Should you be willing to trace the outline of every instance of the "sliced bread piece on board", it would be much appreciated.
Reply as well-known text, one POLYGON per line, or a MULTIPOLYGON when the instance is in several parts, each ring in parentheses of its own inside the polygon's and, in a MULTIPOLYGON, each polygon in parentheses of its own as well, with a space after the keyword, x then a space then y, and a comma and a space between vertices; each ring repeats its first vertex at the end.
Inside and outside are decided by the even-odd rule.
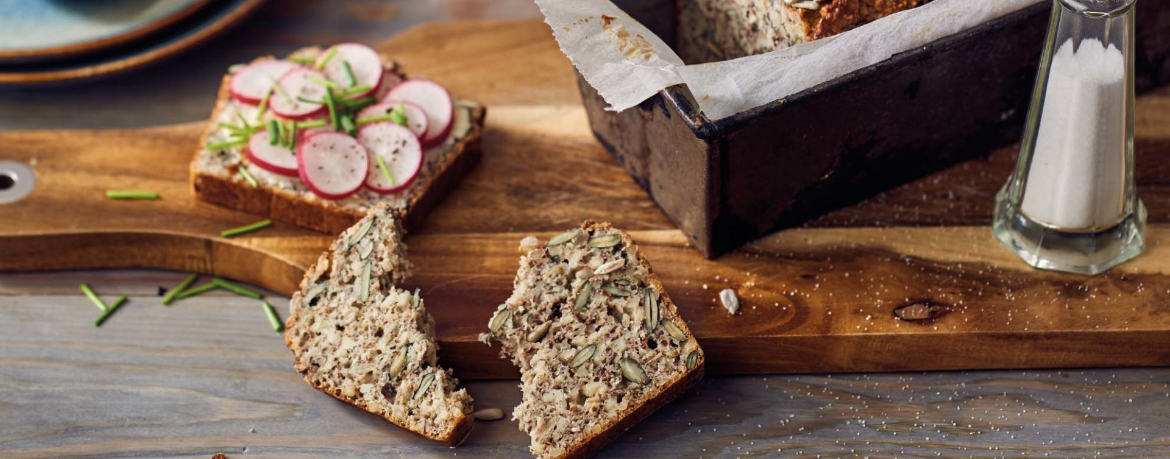
POLYGON ((401 210, 380 204, 354 226, 344 232, 308 271, 298 291, 292 296, 285 340, 294 357, 294 367, 310 385, 340 400, 354 405, 415 433, 451 445, 461 443, 473 426, 473 401, 450 371, 438 366, 433 318, 427 312, 420 296, 394 287, 411 272, 402 240, 401 210))
POLYGON ((532 236, 521 241, 522 254, 511 297, 499 307, 489 323, 489 332, 480 337, 486 341, 493 339, 502 344, 501 355, 512 360, 521 370, 523 398, 512 414, 531 439, 531 451, 540 458, 581 457, 600 448, 696 383, 703 374, 705 356, 651 267, 629 236, 605 223, 585 222, 581 227, 556 236, 543 244, 532 236))
MULTIPOLYGON (((413 226, 470 172, 481 156, 480 143, 486 111, 484 107, 472 101, 454 99, 450 132, 437 145, 425 149, 423 162, 415 180, 403 190, 388 195, 364 187, 350 196, 335 201, 318 196, 294 173, 290 176, 276 173, 249 160, 245 145, 221 146, 234 140, 232 126, 241 127, 245 122, 254 127, 262 127, 272 120, 291 121, 274 114, 272 109, 260 110, 260 103, 252 103, 233 96, 231 83, 234 75, 258 63, 273 61, 274 57, 261 57, 246 65, 233 66, 224 77, 208 125, 190 167, 194 195, 200 200, 335 235, 352 225, 375 205, 384 204, 405 211, 407 227, 413 226), (251 184, 248 175, 255 179, 256 187, 251 184)), ((367 96, 379 101, 398 83, 408 80, 400 65, 389 56, 380 55, 384 73, 378 87, 367 96)), ((312 61, 328 55, 328 51, 314 46, 295 51, 286 61, 311 62, 298 69, 312 68, 312 61)), ((301 122, 329 120, 328 112, 323 112, 301 122)), ((301 134, 331 127, 300 130, 301 134)), ((273 91, 269 99, 281 97, 273 91)))

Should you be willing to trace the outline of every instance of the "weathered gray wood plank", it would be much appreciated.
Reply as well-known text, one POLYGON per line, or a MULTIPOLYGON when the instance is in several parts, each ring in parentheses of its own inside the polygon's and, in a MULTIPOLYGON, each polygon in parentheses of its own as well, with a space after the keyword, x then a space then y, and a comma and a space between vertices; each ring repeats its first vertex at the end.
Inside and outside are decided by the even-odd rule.
MULTIPOLYGON (((169 307, 160 306, 156 287, 176 283, 183 274, 148 271, 108 271, 41 274, 0 275, 0 457, 170 458, 208 457, 221 450, 231 457, 527 457, 526 438, 511 421, 479 424, 465 445, 453 450, 412 435, 309 388, 291 369, 291 358, 279 335, 270 329, 257 300, 219 294, 193 298, 169 307), (89 282, 106 298, 132 293, 132 300, 100 329, 92 326, 97 310, 77 291, 77 282, 89 282)), ((1170 457, 1170 369, 1125 369, 1121 370, 977 372, 721 378, 709 379, 601 452, 597 457, 976 457, 1170 457)), ((512 408, 520 399, 515 380, 468 383, 478 407, 512 408)), ((285 298, 273 297, 272 302, 283 308, 285 298)))

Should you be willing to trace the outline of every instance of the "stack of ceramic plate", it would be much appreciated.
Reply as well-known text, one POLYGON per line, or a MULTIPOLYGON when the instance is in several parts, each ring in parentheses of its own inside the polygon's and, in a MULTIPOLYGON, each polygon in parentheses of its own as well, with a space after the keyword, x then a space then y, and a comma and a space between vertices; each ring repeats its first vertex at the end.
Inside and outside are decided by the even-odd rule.
POLYGON ((109 74, 135 68, 175 54, 198 44, 233 25, 257 7, 262 0, 0 0, 0 84, 21 84, 73 80, 109 74))

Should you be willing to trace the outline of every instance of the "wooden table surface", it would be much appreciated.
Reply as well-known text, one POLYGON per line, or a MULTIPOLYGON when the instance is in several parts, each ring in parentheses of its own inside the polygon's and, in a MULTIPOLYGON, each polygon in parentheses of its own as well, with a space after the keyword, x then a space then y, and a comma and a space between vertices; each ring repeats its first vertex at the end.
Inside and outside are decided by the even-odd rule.
MULTIPOLYGON (((170 308, 142 306, 96 330, 86 319, 97 311, 77 290, 78 282, 89 282, 109 299, 113 292, 131 295, 131 305, 154 304, 160 287, 176 284, 184 275, 156 270, 0 274, 0 457, 208 457, 219 451, 234 457, 526 457, 526 439, 513 422, 480 423, 464 447, 450 449, 422 440, 308 388, 289 367, 289 353, 254 301, 220 294, 198 297, 170 308), (304 437, 329 434, 330 444, 311 443, 304 437), (125 333, 150 325, 151 333, 125 333)), ((603 450, 597 457, 1170 457, 1170 369, 1111 369, 1107 370, 970 372, 711 378, 603 450)), ((194 52, 139 72, 67 87, 0 89, 0 129, 132 127, 204 119, 222 67, 253 55, 285 52, 303 45, 341 41, 378 42, 414 23, 455 18, 534 18, 536 10, 527 0, 380 0, 323 2, 273 0, 240 28, 194 52)), ((985 211, 947 212, 954 202, 992 202, 971 180, 1002 181, 1001 177, 972 177, 960 166, 947 174, 966 178, 968 185, 943 193, 938 179, 918 182, 813 222, 816 227, 867 221, 877 224, 986 224, 985 211), (937 202, 900 212, 901 204, 917 199, 937 202)), ((520 400, 515 381, 469 382, 478 407, 510 408, 520 400)), ((1009 163, 1010 157, 998 153, 989 161, 1009 163)))

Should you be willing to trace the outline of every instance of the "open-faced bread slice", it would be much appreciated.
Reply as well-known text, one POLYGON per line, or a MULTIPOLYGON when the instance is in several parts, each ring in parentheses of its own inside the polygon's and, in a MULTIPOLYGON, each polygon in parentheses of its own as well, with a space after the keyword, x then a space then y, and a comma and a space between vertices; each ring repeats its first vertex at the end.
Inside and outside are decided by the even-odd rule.
POLYGON ((522 254, 511 297, 494 314, 482 339, 494 339, 502 344, 502 354, 519 367, 522 375, 523 401, 512 413, 522 429, 531 436, 531 451, 541 458, 581 457, 596 450, 692 386, 703 374, 705 356, 650 266, 628 235, 604 223, 585 222, 581 227, 556 236, 543 243, 530 236, 521 242, 522 254))
MULTIPOLYGON (((352 225, 375 205, 382 204, 404 211, 408 228, 420 219, 471 170, 480 157, 480 142, 486 110, 477 103, 456 98, 453 103, 449 133, 434 146, 424 150, 422 164, 415 179, 403 190, 386 195, 365 187, 350 196, 333 201, 317 195, 297 176, 294 163, 292 176, 276 173, 249 160, 245 145, 221 146, 234 140, 232 126, 241 127, 245 122, 257 128, 279 117, 267 108, 259 118, 260 103, 251 103, 233 95, 232 78, 242 70, 276 59, 272 57, 261 57, 246 65, 235 65, 224 78, 207 128, 190 167, 193 192, 200 200, 320 231, 335 234, 352 225), (256 187, 249 182, 249 175, 256 180, 256 187)), ((398 63, 388 56, 380 56, 384 74, 378 86, 367 97, 381 99, 398 83, 408 80, 398 63)), ((280 62, 291 61, 310 62, 328 53, 323 48, 312 47, 299 50, 280 62)), ((325 111, 301 122, 329 119, 325 111)), ((281 96, 269 94, 270 101, 281 96)), ((297 68, 313 68, 311 63, 297 68)))
POLYGON ((294 355, 294 367, 315 388, 423 436, 452 445, 462 442, 473 426, 472 399, 449 371, 438 366, 433 318, 427 312, 423 301, 417 294, 398 289, 394 285, 410 274, 410 266, 406 260, 399 211, 381 204, 350 229, 346 230, 308 271, 298 291, 292 296, 285 340, 294 355))

